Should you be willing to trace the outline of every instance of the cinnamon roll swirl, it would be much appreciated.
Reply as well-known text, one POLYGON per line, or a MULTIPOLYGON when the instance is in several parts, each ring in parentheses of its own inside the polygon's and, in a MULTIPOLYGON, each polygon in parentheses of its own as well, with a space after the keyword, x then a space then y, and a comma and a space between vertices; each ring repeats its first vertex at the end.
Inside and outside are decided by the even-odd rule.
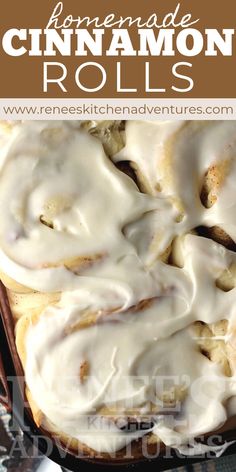
POLYGON ((236 122, 134 122, 52 122, 1 123, 0 210, 0 277, 7 289, 9 301, 15 322, 16 344, 24 369, 27 395, 36 424, 74 450, 84 451, 88 456, 125 458, 128 446, 133 444, 133 455, 137 458, 144 454, 142 444, 150 451, 158 444, 175 447, 188 453, 196 438, 219 429, 231 414, 227 405, 236 394, 235 372, 236 232, 236 200, 234 188, 236 175, 236 122))

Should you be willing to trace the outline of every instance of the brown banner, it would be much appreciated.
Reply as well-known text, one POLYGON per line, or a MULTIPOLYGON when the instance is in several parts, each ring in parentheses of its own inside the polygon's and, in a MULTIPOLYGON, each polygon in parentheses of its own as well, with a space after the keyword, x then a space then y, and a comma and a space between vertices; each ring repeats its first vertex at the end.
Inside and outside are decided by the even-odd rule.
MULTIPOLYGON (((50 25, 48 23, 57 4, 57 0, 20 0, 8 0, 2 5, 0 36, 1 83, 0 94, 1 98, 81 98, 171 98, 232 98, 236 97, 235 38, 235 0, 209 0, 205 1, 187 0, 178 1, 132 0, 114 0, 86 1, 64 0, 61 4, 61 12, 50 25), (104 30, 102 41, 103 55, 93 55, 87 47, 87 55, 75 55, 81 37, 75 35, 77 17, 97 18, 98 29, 104 30), (44 30, 48 24, 53 31, 57 25, 56 31, 60 36, 63 25, 73 30, 64 51, 71 47, 70 55, 65 56, 54 47, 55 55, 48 55, 46 50, 46 40, 44 30), (140 29, 154 32, 156 40, 166 30, 172 30, 161 49, 160 55, 153 56, 148 49, 148 55, 140 54, 140 29), (136 55, 123 55, 120 48, 117 55, 107 55, 114 36, 114 30, 126 30, 126 38, 130 43, 131 53, 136 55), (128 21, 119 27, 118 23, 110 28, 111 24, 119 21, 120 17, 135 19, 139 17, 142 28, 137 28, 137 22, 128 27, 128 21), (205 31, 213 29, 218 31, 218 43, 212 46, 214 35, 205 31), (50 81, 65 74, 65 78, 61 82, 62 86, 50 81), (21 31, 20 35, 6 32, 14 28, 21 31), (193 51, 193 55, 186 55, 185 50, 193 51), (19 56, 11 56, 12 51, 17 54, 21 51, 19 56), (42 33, 33 33, 32 30, 42 30, 42 33), (228 30, 228 44, 224 31, 228 30), (232 50, 230 54, 230 37, 232 41, 232 50), (163 55, 164 48, 169 55, 163 55), (210 55, 213 49, 217 55, 210 55), (155 19, 156 25, 150 28, 155 19), (38 55, 32 55, 36 51, 38 55)), ((87 29, 92 36, 96 25, 94 22, 87 29)), ((86 21, 77 30, 86 29, 86 21)))

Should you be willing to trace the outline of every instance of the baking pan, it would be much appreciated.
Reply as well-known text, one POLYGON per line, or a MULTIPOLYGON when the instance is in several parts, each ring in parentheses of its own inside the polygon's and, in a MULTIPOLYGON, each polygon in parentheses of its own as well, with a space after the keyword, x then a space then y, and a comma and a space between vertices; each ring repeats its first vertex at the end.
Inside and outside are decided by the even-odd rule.
MULTIPOLYGON (((143 470, 144 463, 149 470, 162 471, 180 466, 191 464, 215 457, 213 453, 194 457, 179 457, 179 454, 173 450, 168 449, 168 454, 165 458, 166 453, 164 449, 161 455, 150 460, 145 459, 140 461, 125 463, 120 462, 117 464, 111 461, 78 457, 73 451, 68 452, 60 445, 50 439, 50 448, 48 448, 49 440, 49 436, 35 425, 31 412, 29 407, 25 406, 26 400, 24 393, 23 371, 19 357, 17 353, 15 344, 13 319, 10 308, 5 288, 0 281, 0 323, 1 341, 0 364, 0 376, 1 380, 0 393, 0 400, 12 415, 12 422, 16 421, 22 430, 35 445, 36 442, 39 451, 60 465, 72 471, 87 471, 92 469, 96 472, 104 471, 108 467, 112 466, 116 470, 130 470, 139 471, 143 470), (11 387, 14 379, 14 389, 11 387)), ((236 439, 236 429, 230 429, 229 431, 222 433, 222 439, 226 442, 230 442, 236 439)), ((236 442, 225 450, 224 455, 236 453, 236 442)))

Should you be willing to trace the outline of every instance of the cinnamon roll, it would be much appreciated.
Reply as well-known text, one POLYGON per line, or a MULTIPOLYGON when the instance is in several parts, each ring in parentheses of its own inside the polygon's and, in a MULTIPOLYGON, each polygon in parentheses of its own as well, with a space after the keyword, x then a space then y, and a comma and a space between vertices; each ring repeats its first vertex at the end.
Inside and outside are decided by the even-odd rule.
POLYGON ((74 451, 79 451, 91 457, 126 459, 129 446, 135 459, 164 444, 191 453, 195 439, 219 429, 229 416, 228 402, 236 395, 235 331, 236 273, 236 223, 234 182, 236 177, 236 122, 147 122, 81 122, 43 121, 1 125, 0 209, 0 277, 6 288, 15 324, 16 344, 25 374, 26 392, 35 422, 44 432, 74 451))

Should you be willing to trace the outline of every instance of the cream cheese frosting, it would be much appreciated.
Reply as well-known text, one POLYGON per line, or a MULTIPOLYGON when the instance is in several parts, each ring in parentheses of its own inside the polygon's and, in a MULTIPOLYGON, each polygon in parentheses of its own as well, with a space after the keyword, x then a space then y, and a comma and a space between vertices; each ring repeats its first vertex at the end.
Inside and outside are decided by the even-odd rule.
POLYGON ((198 235, 195 229, 202 226, 222 228, 236 242, 235 184, 236 174, 236 122, 141 122, 130 121, 125 124, 125 147, 110 160, 106 155, 100 142, 80 127, 80 122, 27 122, 15 125, 2 149, 2 164, 0 174, 0 270, 19 283, 43 293, 61 291, 61 297, 58 303, 43 310, 38 319, 28 327, 25 339, 26 359, 24 367, 27 385, 38 407, 55 428, 79 440, 96 451, 113 453, 147 432, 140 429, 130 433, 119 425, 119 418, 127 425, 130 410, 137 412, 135 417, 150 416, 150 429, 167 445, 182 448, 198 436, 215 430, 225 422, 228 416, 227 403, 236 393, 234 356, 230 358, 231 375, 227 376, 219 364, 211 361, 199 350, 199 340, 192 327, 197 320, 208 325, 228 319, 228 332, 219 338, 234 349, 236 288, 231 269, 236 263, 236 254, 217 242, 198 235), (216 186, 217 200, 208 208, 202 203, 201 194, 207 170, 222 163, 228 164, 222 183, 216 186), (142 192, 130 177, 118 170, 114 164, 122 160, 130 161, 136 170, 142 192), (231 274, 233 285, 231 290, 223 291, 217 281, 226 273, 231 274), (168 390, 181 392, 176 401, 163 402, 168 390), (79 374, 84 361, 90 367, 84 383, 79 374), (88 259, 90 263, 71 267, 66 261, 88 259), (81 324, 88 313, 95 315, 95 320, 85 327, 81 324), (171 263, 162 258, 170 246, 173 254, 171 263))

